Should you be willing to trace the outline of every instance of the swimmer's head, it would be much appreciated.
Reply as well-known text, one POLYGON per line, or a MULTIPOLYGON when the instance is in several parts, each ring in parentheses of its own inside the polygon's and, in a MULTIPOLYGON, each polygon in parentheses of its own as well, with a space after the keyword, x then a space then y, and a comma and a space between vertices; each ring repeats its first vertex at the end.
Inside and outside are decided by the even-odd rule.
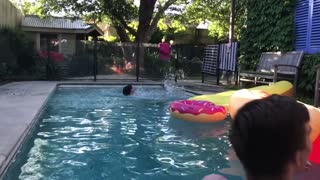
POLYGON ((131 84, 128 85, 126 85, 123 89, 123 95, 127 96, 132 94, 133 90, 132 92, 133 88, 131 84))

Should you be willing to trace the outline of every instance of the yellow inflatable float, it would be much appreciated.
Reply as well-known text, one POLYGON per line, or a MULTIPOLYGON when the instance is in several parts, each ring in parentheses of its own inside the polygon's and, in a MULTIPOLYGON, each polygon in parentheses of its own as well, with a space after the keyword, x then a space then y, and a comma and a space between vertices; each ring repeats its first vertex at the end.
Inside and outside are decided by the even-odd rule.
MULTIPOLYGON (((310 121, 309 123, 312 129, 310 136, 310 139, 312 143, 313 141, 313 146, 309 159, 311 161, 320 164, 320 109, 315 107, 298 101, 298 102, 303 104, 304 105, 305 105, 309 112, 310 117, 310 121)), ((256 99, 260 99, 269 96, 265 91, 259 90, 252 90, 244 89, 234 92, 233 94, 230 98, 229 115, 230 114, 232 118, 234 118, 239 109, 249 102, 256 99)))
MULTIPOLYGON (((293 86, 290 82, 286 81, 280 81, 273 84, 269 85, 258 86, 253 88, 248 89, 251 90, 262 90, 269 94, 277 94, 287 96, 293 96, 293 86)), ((223 93, 212 94, 195 96, 190 98, 189 100, 200 100, 209 101, 217 105, 224 106, 228 112, 229 106, 229 102, 230 98, 233 94, 233 93, 237 91, 232 90, 231 91, 221 92, 223 93)))

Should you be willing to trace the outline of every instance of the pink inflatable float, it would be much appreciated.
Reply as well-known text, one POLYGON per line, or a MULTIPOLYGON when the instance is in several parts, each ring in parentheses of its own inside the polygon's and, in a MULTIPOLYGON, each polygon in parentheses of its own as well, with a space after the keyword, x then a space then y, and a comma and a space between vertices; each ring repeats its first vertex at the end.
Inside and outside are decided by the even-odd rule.
POLYGON ((207 101, 195 100, 178 100, 180 101, 175 101, 170 104, 169 109, 170 112, 172 116, 178 119, 195 122, 205 122, 203 123, 217 122, 225 119, 227 115, 227 113, 224 107, 222 106, 217 106, 211 102, 207 101))

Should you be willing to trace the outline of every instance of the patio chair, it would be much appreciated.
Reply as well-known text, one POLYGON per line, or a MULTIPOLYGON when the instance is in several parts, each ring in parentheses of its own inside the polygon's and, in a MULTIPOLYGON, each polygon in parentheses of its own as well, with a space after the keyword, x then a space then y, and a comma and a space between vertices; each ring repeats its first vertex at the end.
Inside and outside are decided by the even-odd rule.
POLYGON ((268 84, 276 82, 278 79, 293 80, 294 88, 295 88, 294 95, 295 95, 298 77, 298 73, 300 64, 303 56, 303 51, 293 51, 289 52, 266 52, 262 53, 259 62, 258 66, 256 71, 241 71, 240 65, 238 71, 238 84, 244 81, 247 82, 252 82, 256 85, 257 83, 268 84))

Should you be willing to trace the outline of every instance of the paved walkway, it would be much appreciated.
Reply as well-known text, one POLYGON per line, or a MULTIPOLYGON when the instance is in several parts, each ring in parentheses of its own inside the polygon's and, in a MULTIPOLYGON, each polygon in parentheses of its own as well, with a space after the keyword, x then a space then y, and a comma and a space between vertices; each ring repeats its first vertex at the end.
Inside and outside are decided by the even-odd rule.
POLYGON ((1 116, 0 123, 0 172, 2 172, 15 153, 17 149, 21 143, 26 134, 32 126, 37 117, 41 108, 45 103, 47 99, 50 94, 54 90, 56 86, 56 82, 15 82, 0 86, 0 112, 1 116))
MULTIPOLYGON (((57 82, 49 81, 34 81, 16 82, 5 84, 0 86, 0 115, 1 113, 0 126, 0 177, 5 170, 8 164, 14 156, 17 150, 30 130, 40 114, 40 111, 45 104, 49 96, 54 90, 57 84, 64 84, 79 85, 83 84, 90 85, 103 85, 107 84, 112 85, 122 85, 128 83, 146 85, 162 85, 164 82, 144 81, 139 82, 129 81, 124 81, 99 81, 95 82, 91 81, 61 81, 57 82)), ((177 86, 184 86, 189 91, 199 94, 203 94, 214 93, 224 91, 222 87, 211 85, 203 84, 196 82, 180 81, 177 86)))

